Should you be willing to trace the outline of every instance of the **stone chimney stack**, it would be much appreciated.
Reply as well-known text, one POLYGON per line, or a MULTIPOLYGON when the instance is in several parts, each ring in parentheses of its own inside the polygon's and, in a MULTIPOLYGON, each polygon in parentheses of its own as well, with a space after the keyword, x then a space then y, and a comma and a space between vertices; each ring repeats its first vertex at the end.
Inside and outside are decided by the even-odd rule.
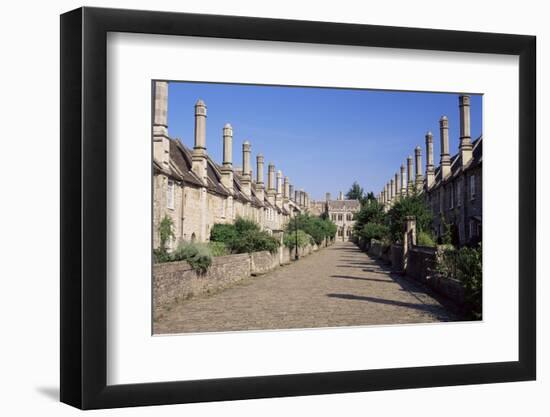
POLYGON ((251 147, 249 141, 245 141, 242 146, 243 164, 243 169, 241 179, 242 188, 245 195, 251 196, 251 175, 250 177, 251 167, 250 161, 251 147))
POLYGON ((427 189, 431 188, 434 182, 435 178, 434 159, 433 150, 433 139, 432 132, 428 131, 425 136, 426 144, 427 157, 426 168, 426 185, 427 189))
POLYGON ((299 204, 299 190, 296 189, 294 192, 294 201, 298 206, 299 204))
POLYGON ((449 147, 448 124, 448 120, 446 116, 442 116, 440 120, 440 129, 441 151, 441 158, 440 162, 442 177, 442 179, 446 178, 450 173, 450 160, 449 147))
POLYGON ((407 184, 405 176, 405 166, 402 164, 400 168, 400 172, 401 176, 400 179, 401 190, 400 192, 401 196, 405 196, 406 194, 406 184, 407 184))
POLYGON ((290 192, 290 186, 289 179, 286 175, 284 178, 283 189, 283 203, 286 205, 288 205, 289 198, 290 192))
POLYGON ((224 186, 233 193, 233 178, 232 155, 232 151, 233 131, 231 126, 228 122, 223 129, 223 163, 220 171, 222 175, 221 181, 224 186))
POLYGON ((326 200, 327 202, 331 200, 331 193, 327 192, 326 195, 326 200))
POLYGON ((418 145, 415 149, 415 182, 416 190, 420 192, 422 190, 423 186, 422 166, 421 157, 421 149, 418 145))
POLYGON ((169 166, 169 154, 170 144, 168 134, 167 114, 168 98, 168 82, 164 81, 155 81, 154 89, 155 101, 153 131, 153 158, 161 165, 163 169, 168 170, 169 166))
POLYGON ((407 191, 408 195, 412 195, 413 190, 414 186, 413 177, 413 160, 412 156, 409 155, 407 158, 407 177, 408 181, 407 186, 407 191))
POLYGON ((338 200, 344 200, 344 196, 342 191, 340 191, 339 194, 338 200))
POLYGON ((289 200, 294 200, 294 186, 291 184, 289 184, 289 200))
POLYGON ((460 144, 459 148, 461 157, 462 167, 465 167, 470 161, 472 157, 472 148, 470 128, 470 96, 466 95, 460 95, 459 98, 460 122, 460 144))
POLYGON ((282 207, 283 195, 283 175, 281 170, 277 170, 276 194, 276 205, 280 207, 282 207))
POLYGON ((207 164, 206 141, 206 126, 207 108, 204 102, 200 98, 195 105, 195 129, 194 148, 192 154, 192 170, 206 185, 207 181, 207 164))
POLYGON ((395 194, 395 187, 394 178, 391 178, 390 183, 390 199, 392 202, 393 203, 395 199, 396 195, 395 194))
POLYGON ((256 194, 259 200, 262 202, 264 201, 264 158, 262 154, 258 154, 256 158, 257 169, 256 176, 256 194))
POLYGON ((395 173, 394 179, 395 189, 395 196, 398 198, 400 195, 401 189, 400 182, 400 178, 399 173, 395 173))
POLYGON ((275 197, 276 193, 275 186, 275 167, 273 163, 269 163, 268 168, 268 182, 267 197, 270 204, 274 205, 275 203, 275 197))

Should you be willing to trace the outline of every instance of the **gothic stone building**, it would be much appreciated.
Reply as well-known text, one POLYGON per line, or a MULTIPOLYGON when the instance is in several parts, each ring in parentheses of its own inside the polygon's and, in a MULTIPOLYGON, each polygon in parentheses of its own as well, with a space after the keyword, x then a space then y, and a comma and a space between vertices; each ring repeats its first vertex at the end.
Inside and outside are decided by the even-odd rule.
POLYGON ((291 217, 307 210, 309 199, 303 190, 293 192, 293 187, 280 170, 276 172, 274 163, 268 164, 268 182, 264 185, 264 157, 259 153, 256 158, 256 175, 254 179, 250 162, 251 146, 247 140, 242 145, 242 169, 234 169, 232 154, 233 128, 227 123, 222 130, 223 152, 223 162, 219 165, 208 156, 206 142, 206 128, 207 108, 203 100, 198 100, 195 106, 195 121, 194 144, 192 150, 178 139, 169 137, 167 119, 168 97, 168 81, 155 81, 154 86, 153 146, 153 247, 158 248, 160 244, 159 224, 167 216, 172 220, 174 237, 167 244, 169 250, 174 249, 179 241, 208 241, 212 226, 217 223, 232 223, 239 217, 250 219, 258 223, 261 228, 270 232, 282 230, 291 217))
POLYGON ((425 137, 426 143, 427 158, 424 177, 422 174, 420 146, 415 149, 415 173, 413 177, 413 157, 408 156, 406 166, 401 164, 400 171, 385 185, 377 200, 388 210, 402 196, 417 192, 423 193, 433 215, 433 232, 440 243, 446 233, 450 233, 452 243, 458 246, 474 244, 481 241, 482 229, 482 135, 472 142, 470 128, 470 97, 462 94, 459 98, 460 139, 458 152, 451 156, 449 149, 448 117, 442 116, 440 120, 440 144, 441 150, 439 166, 435 167, 434 162, 432 133, 428 131, 425 137))
POLYGON ((319 215, 325 213, 332 222, 336 224, 337 228, 336 241, 346 241, 351 239, 355 222, 355 214, 360 210, 361 205, 359 200, 344 199, 343 193, 341 191, 337 200, 331 200, 331 193, 327 193, 325 201, 318 201, 312 202, 310 209, 314 213, 319 215))

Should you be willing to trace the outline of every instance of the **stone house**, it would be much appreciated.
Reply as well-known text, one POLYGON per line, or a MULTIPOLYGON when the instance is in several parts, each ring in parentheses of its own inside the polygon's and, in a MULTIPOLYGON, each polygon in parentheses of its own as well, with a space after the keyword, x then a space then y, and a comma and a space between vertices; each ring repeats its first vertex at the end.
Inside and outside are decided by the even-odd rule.
POLYGON ((406 166, 401 164, 400 170, 386 185, 378 196, 378 200, 388 211, 400 197, 417 191, 424 195, 433 215, 433 233, 440 243, 446 233, 450 233, 452 243, 458 246, 471 245, 481 241, 482 231, 482 135, 472 142, 470 128, 470 97, 466 95, 459 95, 460 142, 458 152, 451 156, 449 149, 448 116, 442 116, 439 122, 440 128, 440 164, 436 167, 434 163, 432 132, 428 132, 425 136, 427 158, 424 175, 422 174, 421 147, 415 147, 415 173, 413 177, 413 158, 409 155, 406 166))
POLYGON ((256 158, 256 178, 253 177, 250 161, 251 153, 251 144, 246 140, 242 145, 242 170, 233 169, 232 147, 233 130, 230 124, 226 124, 222 129, 223 151, 223 163, 218 165, 208 154, 206 143, 206 128, 207 108, 203 100, 198 100, 195 106, 195 120, 194 145, 192 149, 187 146, 180 140, 169 136, 167 119, 168 97, 168 81, 154 81, 153 148, 153 247, 157 249, 160 245, 159 225, 166 216, 172 220, 172 231, 174 236, 167 242, 168 250, 174 249, 179 241, 208 241, 212 226, 217 223, 233 223, 239 216, 252 220, 271 233, 282 230, 291 217, 299 213, 307 211, 309 200, 303 190, 296 191, 292 199, 293 189, 287 177, 283 177, 282 171, 275 172, 275 165, 271 162, 268 167, 268 182, 264 185, 264 157, 259 153, 256 158))
POLYGON ((359 212, 361 205, 359 200, 351 199, 345 199, 343 193, 340 192, 337 200, 331 200, 331 193, 326 193, 326 197, 325 201, 315 201, 311 203, 311 211, 319 215, 326 214, 331 221, 337 225, 336 241, 346 241, 351 239, 355 222, 355 213, 359 212))

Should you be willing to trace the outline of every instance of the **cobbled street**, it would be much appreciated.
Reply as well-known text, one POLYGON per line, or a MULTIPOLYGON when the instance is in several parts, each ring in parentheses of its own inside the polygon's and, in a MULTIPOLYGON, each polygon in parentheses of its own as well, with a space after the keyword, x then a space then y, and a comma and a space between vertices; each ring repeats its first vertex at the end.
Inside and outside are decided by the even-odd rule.
POLYGON ((252 277, 221 292, 210 296, 201 296, 184 301, 164 312, 154 325, 154 334, 246 330, 329 327, 384 324, 419 323, 450 321, 458 319, 432 296, 429 290, 407 278, 391 273, 390 269, 361 251, 352 242, 341 242, 262 276, 252 277))

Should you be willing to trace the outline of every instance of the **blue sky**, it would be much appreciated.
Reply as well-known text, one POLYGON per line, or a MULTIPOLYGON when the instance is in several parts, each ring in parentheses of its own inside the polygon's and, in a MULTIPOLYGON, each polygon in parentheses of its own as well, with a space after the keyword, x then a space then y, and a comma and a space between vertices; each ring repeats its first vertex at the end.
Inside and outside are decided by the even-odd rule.
MULTIPOLYGON (((170 136, 179 138, 189 147, 193 148, 194 128, 194 104, 200 97, 206 103, 208 112, 206 145, 209 155, 217 162, 222 162, 222 129, 225 123, 231 123, 234 132, 233 151, 233 166, 242 166, 242 142, 249 140, 252 146, 252 165, 255 173, 255 156, 260 153, 264 154, 266 163, 273 162, 296 188, 308 191, 312 199, 323 199, 326 191, 335 196, 340 190, 346 192, 354 181, 358 181, 365 191, 379 192, 387 181, 392 178, 408 155, 413 155, 416 145, 422 146, 422 164, 426 162, 424 134, 430 129, 434 136, 434 161, 439 164, 439 119, 443 114, 448 116, 451 155, 458 151, 459 133, 458 93, 426 93, 347 89, 287 87, 231 84, 171 82, 169 86, 168 113, 168 127, 170 136)), ((471 95, 471 133, 474 140, 482 132, 482 95, 471 95)))

